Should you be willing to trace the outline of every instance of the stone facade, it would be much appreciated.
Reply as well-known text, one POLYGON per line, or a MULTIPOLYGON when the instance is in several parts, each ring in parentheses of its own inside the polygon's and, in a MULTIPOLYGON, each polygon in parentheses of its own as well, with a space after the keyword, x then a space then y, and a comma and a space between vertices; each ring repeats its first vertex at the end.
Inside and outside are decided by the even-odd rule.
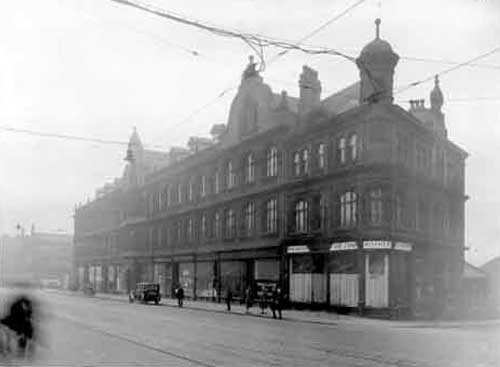
POLYGON ((174 286, 181 284, 189 297, 218 299, 230 287, 236 297, 243 297, 245 288, 264 281, 281 284, 292 304, 304 304, 368 311, 403 307, 414 314, 441 308, 455 289, 462 270, 464 242, 464 182, 466 153, 447 139, 437 81, 431 97, 431 109, 414 102, 408 111, 392 103, 392 80, 398 57, 387 42, 380 39, 377 30, 377 38, 363 49, 357 63, 361 81, 321 101, 321 85, 316 71, 305 66, 299 83, 300 98, 289 97, 286 93, 275 94, 251 64, 245 69, 239 90, 231 106, 227 126, 215 125, 212 143, 205 141, 195 149, 185 149, 179 158, 173 151, 154 164, 143 161, 142 145, 135 154, 129 154, 126 174, 141 170, 143 179, 122 179, 111 192, 77 209, 75 215, 75 268, 81 282, 99 279, 103 290, 126 291, 137 281, 158 281, 165 295, 171 295, 174 286))

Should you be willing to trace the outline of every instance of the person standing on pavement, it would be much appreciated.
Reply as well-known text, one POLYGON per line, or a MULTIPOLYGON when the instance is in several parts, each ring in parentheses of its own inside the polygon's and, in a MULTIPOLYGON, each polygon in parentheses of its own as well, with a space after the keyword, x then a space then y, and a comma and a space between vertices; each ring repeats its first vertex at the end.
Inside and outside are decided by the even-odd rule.
POLYGON ((272 306, 272 310, 273 316, 276 320, 276 310, 278 313, 279 318, 281 321, 282 317, 283 297, 281 287, 277 286, 273 293, 272 306))
POLYGON ((229 286, 226 290, 226 301, 227 311, 231 311, 232 293, 232 292, 229 286))
POLYGON ((245 291, 245 299, 246 309, 246 313, 249 313, 249 311, 252 305, 252 291, 250 286, 248 286, 245 291))
POLYGON ((178 305, 179 307, 183 307, 184 291, 182 287, 182 286, 179 285, 176 291, 177 301, 178 299, 178 305))

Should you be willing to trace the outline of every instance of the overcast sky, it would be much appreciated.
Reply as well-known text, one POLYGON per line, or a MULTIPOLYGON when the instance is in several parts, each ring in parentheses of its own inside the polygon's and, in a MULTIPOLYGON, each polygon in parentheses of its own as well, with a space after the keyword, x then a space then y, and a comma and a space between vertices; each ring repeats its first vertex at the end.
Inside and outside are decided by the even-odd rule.
MULTIPOLYGON (((212 123, 226 123, 233 90, 216 99, 223 90, 237 86, 251 50, 241 41, 219 37, 105 0, 0 0, 0 126, 126 141, 136 125, 145 146, 168 149, 171 145, 184 145, 190 135, 207 135, 212 123)), ((357 56, 364 45, 374 38, 374 18, 382 17, 381 34, 401 57, 395 76, 395 88, 426 77, 451 67, 445 63, 414 61, 403 58, 412 57, 462 62, 500 46, 500 2, 496 0, 368 0, 361 5, 307 41, 309 45, 330 47, 357 56)), ((0 232, 13 232, 17 222, 29 228, 33 222, 39 230, 71 230, 73 205, 93 196, 95 189, 123 173, 125 149, 121 146, 43 138, 0 130, 0 232)), ((496 187, 500 169, 498 146, 500 135, 500 52, 480 61, 483 66, 465 67, 443 76, 441 85, 445 98, 444 110, 450 139, 469 152, 466 174, 468 200, 466 234, 469 260, 477 265, 500 253, 499 236, 500 191, 496 187)), ((182 1, 155 0, 150 2, 177 13, 225 27, 295 41, 357 1, 353 0, 294 0, 260 1, 240 0, 182 1)), ((325 96, 358 80, 358 71, 354 64, 336 56, 314 56, 291 52, 269 66, 262 75, 275 93, 285 89, 291 95, 298 95, 298 80, 302 65, 306 64, 318 70, 325 96)), ((406 99, 429 97, 432 81, 397 95, 397 102, 407 108, 406 99)), ((268 49, 265 56, 270 59, 279 51, 268 49)))

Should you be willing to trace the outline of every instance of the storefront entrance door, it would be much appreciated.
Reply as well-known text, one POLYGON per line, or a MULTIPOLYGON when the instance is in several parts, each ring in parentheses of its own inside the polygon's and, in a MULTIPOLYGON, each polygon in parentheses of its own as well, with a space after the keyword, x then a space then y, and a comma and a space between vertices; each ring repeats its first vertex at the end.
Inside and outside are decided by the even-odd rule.
POLYGON ((374 252, 366 254, 365 261, 366 286, 365 291, 366 300, 365 302, 366 306, 379 308, 388 307, 388 255, 385 253, 374 252))

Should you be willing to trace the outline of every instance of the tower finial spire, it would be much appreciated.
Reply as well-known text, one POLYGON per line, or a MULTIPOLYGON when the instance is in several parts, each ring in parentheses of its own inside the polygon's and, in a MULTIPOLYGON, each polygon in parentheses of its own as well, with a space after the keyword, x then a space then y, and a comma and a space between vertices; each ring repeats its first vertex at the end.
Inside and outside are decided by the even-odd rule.
POLYGON ((378 18, 375 20, 376 30, 376 39, 379 39, 380 37, 380 26, 381 22, 380 18, 378 18))

